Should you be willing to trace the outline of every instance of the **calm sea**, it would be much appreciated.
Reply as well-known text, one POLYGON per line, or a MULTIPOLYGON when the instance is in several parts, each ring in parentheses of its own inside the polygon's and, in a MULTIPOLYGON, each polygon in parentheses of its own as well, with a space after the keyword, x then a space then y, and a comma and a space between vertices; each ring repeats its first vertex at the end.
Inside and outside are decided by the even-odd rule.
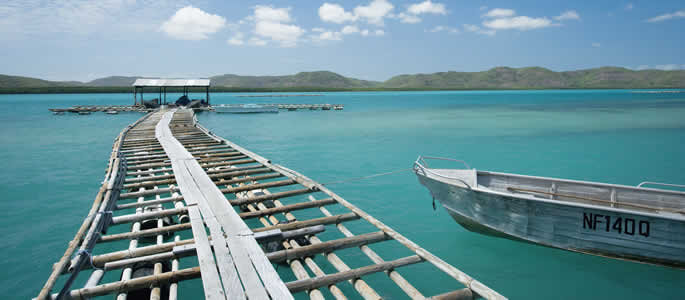
MULTIPOLYGON (((199 120, 214 132, 272 160, 324 183, 411 167, 418 154, 464 159, 474 168, 507 172, 634 185, 646 180, 685 184, 685 94, 637 94, 630 91, 587 90, 583 91, 519 91, 327 93, 320 97, 240 98, 235 94, 212 94, 212 103, 256 102, 345 104, 344 111, 301 111, 259 115, 226 115, 199 113, 199 120)), ((46 109, 81 104, 130 104, 132 96, 125 94, 99 94, 95 95, 0 95, 0 233, 3 243, 0 260, 0 298, 25 299, 36 295, 48 276, 52 265, 61 256, 86 214, 100 185, 113 140, 121 129, 142 115, 135 113, 54 116, 46 109)), ((382 177, 330 186, 332 190, 448 262, 508 297, 516 299, 608 299, 682 298, 685 293, 685 271, 579 254, 470 233, 456 224, 441 207, 434 211, 428 191, 419 184, 411 172, 403 172, 382 177)), ((427 276, 430 267, 412 267, 399 270, 428 295, 460 288, 447 278, 427 276)), ((398 292, 389 288, 386 297, 397 298, 398 292)), ((351 266, 361 266, 369 262, 361 258, 351 266)))

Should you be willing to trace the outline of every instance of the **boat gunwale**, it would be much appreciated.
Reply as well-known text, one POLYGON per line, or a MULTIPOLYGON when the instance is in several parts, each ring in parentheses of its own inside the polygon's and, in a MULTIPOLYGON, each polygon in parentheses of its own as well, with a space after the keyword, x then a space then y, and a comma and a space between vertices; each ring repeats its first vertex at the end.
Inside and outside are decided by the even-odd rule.
MULTIPOLYGON (((539 198, 528 194, 518 194, 509 192, 499 191, 479 185, 476 178, 476 187, 471 187, 465 183, 466 187, 462 187, 447 181, 448 177, 443 178, 438 174, 430 175, 436 171, 430 171, 423 174, 415 173, 419 176, 423 176, 453 186, 464 189, 493 194, 501 196, 517 198, 523 200, 529 200, 561 205, 567 205, 577 207, 610 211, 617 213, 626 213, 649 217, 673 220, 676 221, 685 221, 685 215, 674 213, 670 213, 667 215, 656 213, 652 213, 644 211, 632 210, 624 208, 620 208, 567 201, 563 200, 539 198)), ((543 179, 546 177, 540 177, 503 173, 498 174, 519 176, 529 178, 543 179)), ((476 174, 483 172, 490 174, 496 174, 499 172, 480 171, 476 170, 476 174)), ((565 180, 559 181, 574 183, 580 183, 583 181, 565 180)), ((663 191, 658 189, 642 188, 637 189, 649 191, 650 190, 663 191)), ((435 170, 440 170, 430 168, 418 164, 422 169, 435 170)), ((606 186, 625 187, 621 185, 604 184, 606 186)), ((444 170, 467 170, 465 169, 441 169, 444 170)), ((653 210, 662 211, 664 210, 655 208, 653 210)), ((622 205, 618 201, 617 205, 622 205)))
POLYGON ((596 186, 601 187, 607 187, 620 188, 641 191, 653 192, 657 192, 677 195, 680 196, 685 196, 685 192, 681 191, 641 187, 617 184, 587 181, 580 180, 566 179, 551 177, 536 176, 502 172, 498 172, 483 170, 476 170, 478 175, 491 175, 504 176, 517 177, 521 178, 543 180, 577 184, 586 185, 596 186))

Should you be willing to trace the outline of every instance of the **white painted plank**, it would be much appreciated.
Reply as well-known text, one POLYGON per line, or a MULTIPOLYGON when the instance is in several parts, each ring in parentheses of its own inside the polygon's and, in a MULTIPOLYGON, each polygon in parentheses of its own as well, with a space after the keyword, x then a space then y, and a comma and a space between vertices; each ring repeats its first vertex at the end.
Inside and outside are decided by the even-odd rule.
MULTIPOLYGON (((238 235, 228 231, 234 226, 241 226, 248 228, 229 204, 225 197, 221 194, 222 199, 218 199, 213 191, 221 193, 213 182, 209 185, 203 178, 211 181, 204 171, 200 172, 202 169, 196 161, 183 161, 189 170, 193 169, 193 178, 200 188, 200 190, 205 196, 203 201, 208 201, 200 206, 205 205, 211 208, 211 212, 223 212, 223 215, 219 215, 215 216, 217 221, 222 225, 228 236, 226 240, 241 280, 245 288, 246 293, 250 299, 267 299, 267 293, 265 288, 260 281, 257 271, 254 267, 244 245, 238 235)), ((251 230, 247 234, 252 235, 251 230)))
POLYGON ((241 236, 242 244, 247 248, 248 253, 268 292, 271 295, 272 299, 293 299, 292 295, 289 291, 285 284, 277 273, 270 261, 269 261, 256 241, 252 236, 241 236))
MULTIPOLYGON (((197 206, 193 205, 196 201, 196 196, 191 187, 193 182, 187 175, 188 171, 183 164, 179 164, 172 161, 172 167, 180 189, 188 206, 188 213, 190 220, 193 235, 197 249, 197 256, 201 271, 202 283, 206 299, 226 299, 217 269, 213 254, 211 250, 202 218, 197 206)), ((173 146, 169 145, 164 128, 168 129, 171 113, 165 114, 156 127, 156 135, 170 158, 173 157, 173 146)))
POLYGON ((197 256, 200 267, 203 287, 206 299, 226 299, 226 296, 223 291, 212 252, 210 248, 204 225, 201 220, 200 214, 196 206, 189 206, 189 214, 194 240, 197 247, 197 256))
POLYGON ((226 244, 221 227, 215 218, 212 212, 207 205, 203 195, 199 188, 195 183, 191 175, 185 167, 185 161, 179 161, 174 164, 180 165, 183 172, 179 174, 184 180, 191 182, 185 186, 187 193, 184 193, 184 199, 189 197, 197 200, 198 205, 203 218, 209 229, 212 237, 214 249, 216 256, 216 260, 219 270, 225 291, 229 299, 245 299, 245 295, 243 289, 239 280, 237 271, 226 244))

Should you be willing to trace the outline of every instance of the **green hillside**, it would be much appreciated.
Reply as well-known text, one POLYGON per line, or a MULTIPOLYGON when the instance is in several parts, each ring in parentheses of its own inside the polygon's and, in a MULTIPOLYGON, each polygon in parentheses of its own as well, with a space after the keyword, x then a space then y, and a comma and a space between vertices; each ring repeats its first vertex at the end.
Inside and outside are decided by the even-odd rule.
POLYGON ((635 71, 623 68, 613 67, 606 67, 574 71, 556 72, 538 67, 516 68, 498 67, 487 71, 477 72, 444 72, 428 74, 401 75, 393 77, 383 83, 383 88, 396 88, 457 89, 515 89, 596 88, 685 88, 685 70, 666 71, 656 70, 649 70, 635 71))
POLYGON ((139 76, 110 76, 108 77, 96 79, 85 84, 89 86, 112 87, 131 86, 137 78, 143 78, 139 76))
MULTIPOLYGON (((364 90, 408 90, 519 89, 581 89, 604 88, 634 89, 643 88, 685 88, 685 70, 664 71, 660 70, 645 70, 637 71, 616 67, 609 67, 572 71, 556 72, 540 67, 512 68, 506 67, 498 67, 486 71, 478 72, 456 72, 452 71, 427 74, 400 75, 383 82, 361 80, 347 77, 329 71, 301 72, 293 75, 273 76, 244 76, 228 74, 211 77, 213 91, 243 91, 247 92, 270 91, 315 91, 364 90)), ((27 77, 0 75, 0 93, 10 93, 111 92, 128 92, 132 84, 139 76, 112 76, 98 79, 85 83, 73 81, 68 82, 50 81, 27 77)))
POLYGON ((315 72, 301 72, 294 75, 272 76, 243 76, 230 74, 215 76, 211 77, 212 85, 228 87, 255 88, 277 88, 300 87, 344 88, 365 88, 378 87, 381 83, 370 81, 360 80, 346 77, 329 71, 317 71, 315 72))
POLYGON ((83 83, 75 81, 50 81, 39 79, 27 77, 15 76, 4 75, 0 74, 0 88, 4 88, 6 87, 11 88, 44 87, 51 87, 74 86, 82 86, 83 83))

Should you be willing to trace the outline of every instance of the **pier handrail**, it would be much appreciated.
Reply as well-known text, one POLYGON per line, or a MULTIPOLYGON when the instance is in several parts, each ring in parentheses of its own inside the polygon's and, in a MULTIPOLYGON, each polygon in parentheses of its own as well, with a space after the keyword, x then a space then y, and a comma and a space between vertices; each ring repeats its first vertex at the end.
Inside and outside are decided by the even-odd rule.
POLYGON ((685 185, 675 184, 665 183, 646 181, 644 181, 637 185, 638 189, 639 188, 643 187, 643 185, 655 185, 672 187, 685 188, 685 185))
POLYGON ((428 165, 424 159, 430 159, 450 161, 459 162, 463 164, 468 168, 466 169, 471 169, 469 165, 464 161, 455 159, 439 157, 422 156, 420 155, 414 163, 413 170, 414 168, 414 172, 418 174, 419 170, 425 174, 428 173, 432 174, 432 175, 452 180, 455 180, 460 182, 470 189, 472 189, 471 185, 462 179, 461 178, 446 176, 430 170, 428 165))

